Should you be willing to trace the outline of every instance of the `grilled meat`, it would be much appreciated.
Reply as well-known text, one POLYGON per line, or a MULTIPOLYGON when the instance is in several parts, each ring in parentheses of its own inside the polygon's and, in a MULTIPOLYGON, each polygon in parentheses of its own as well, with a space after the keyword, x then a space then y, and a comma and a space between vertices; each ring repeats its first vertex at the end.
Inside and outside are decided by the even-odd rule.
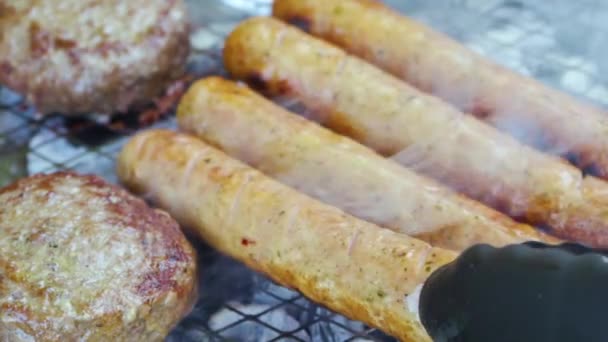
POLYGON ((82 176, 65 172, 26 178, 0 190, 0 341, 162 341, 176 322, 191 309, 195 293, 195 253, 175 222, 167 213, 149 208, 145 203, 125 191, 94 176, 82 176))
POLYGON ((439 247, 457 250, 465 249, 476 243, 486 243, 497 246, 531 240, 552 241, 550 237, 536 231, 532 227, 517 223, 504 215, 456 193, 432 180, 422 176, 378 155, 371 150, 346 137, 334 133, 314 123, 282 109, 245 86, 215 76, 195 83, 181 100, 178 110, 178 121, 181 129, 195 134, 207 142, 246 162, 272 177, 313 197, 340 208, 353 215, 393 230, 420 238, 439 247))

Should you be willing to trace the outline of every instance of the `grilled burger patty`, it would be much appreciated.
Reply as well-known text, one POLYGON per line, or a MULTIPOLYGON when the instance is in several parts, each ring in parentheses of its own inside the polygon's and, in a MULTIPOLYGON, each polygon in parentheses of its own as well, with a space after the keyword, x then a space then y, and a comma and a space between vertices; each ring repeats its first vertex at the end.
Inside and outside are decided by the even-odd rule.
POLYGON ((192 308, 195 291, 195 254, 174 220, 162 211, 151 209, 141 200, 95 176, 83 176, 65 172, 48 175, 40 175, 21 180, 0 190, 0 341, 161 341, 177 321, 192 308))
POLYGON ((66 114, 75 114, 91 112, 108 113, 125 110, 132 105, 144 104, 160 93, 174 80, 182 74, 189 49, 187 18, 182 0, 134 0, 130 1, 112 0, 101 1, 89 0, 0 0, 0 83, 26 95, 41 113, 60 112, 66 114))

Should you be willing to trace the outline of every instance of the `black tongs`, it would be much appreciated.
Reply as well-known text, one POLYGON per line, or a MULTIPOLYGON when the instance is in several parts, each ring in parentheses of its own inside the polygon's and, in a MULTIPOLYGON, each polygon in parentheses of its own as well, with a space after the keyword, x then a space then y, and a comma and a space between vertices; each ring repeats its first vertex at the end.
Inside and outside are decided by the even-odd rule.
POLYGON ((419 306, 421 321, 435 342, 604 342, 608 341, 608 251, 593 250, 580 245, 568 243, 557 246, 551 246, 535 242, 521 244, 497 248, 486 245, 474 246, 462 253, 455 261, 436 270, 429 278, 422 289, 419 306))

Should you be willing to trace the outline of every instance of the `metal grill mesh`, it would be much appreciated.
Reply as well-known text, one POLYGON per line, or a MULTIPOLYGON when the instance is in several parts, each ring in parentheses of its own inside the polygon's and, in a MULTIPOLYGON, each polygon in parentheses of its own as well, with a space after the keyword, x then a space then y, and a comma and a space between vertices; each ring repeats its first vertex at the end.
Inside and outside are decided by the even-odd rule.
MULTIPOLYGON (((572 13, 608 13, 608 7, 598 0, 574 1, 554 1, 558 5, 543 9, 553 11, 550 16, 540 8, 534 7, 533 2, 464 0, 445 0, 438 2, 388 0, 392 5, 445 32, 498 62, 572 94, 589 99, 603 106, 608 105, 607 80, 599 77, 602 71, 600 55, 584 48, 582 52, 575 38, 606 31, 587 16, 574 20, 572 13), (560 20, 571 21, 575 32, 573 47, 559 38, 570 33, 554 25, 560 20)), ((332 313, 308 301, 296 292, 279 287, 261 276, 198 242, 194 242, 199 250, 201 297, 192 314, 185 319, 167 339, 171 341, 393 341, 380 332, 332 313)), ((76 120, 59 117, 37 118, 33 109, 27 106, 19 96, 0 87, 0 186, 29 174, 68 169, 83 173, 95 173, 117 183, 114 172, 116 154, 131 134, 111 132, 99 119, 76 120)), ((223 39, 240 20, 250 15, 269 14, 270 0, 230 0, 202 1, 190 0, 190 14, 195 25, 191 40, 194 51, 188 64, 196 75, 225 74, 221 67, 220 52, 223 39)), ((175 117, 169 117, 154 126, 175 128, 175 117)))

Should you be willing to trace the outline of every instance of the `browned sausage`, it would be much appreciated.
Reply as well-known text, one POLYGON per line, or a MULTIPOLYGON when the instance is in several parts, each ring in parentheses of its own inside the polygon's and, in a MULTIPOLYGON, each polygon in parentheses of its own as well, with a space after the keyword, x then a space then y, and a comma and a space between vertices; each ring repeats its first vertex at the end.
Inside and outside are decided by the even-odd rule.
POLYGON ((276 0, 274 4, 274 15, 304 28, 379 66, 421 89, 445 100, 465 112, 470 112, 486 122, 502 130, 518 136, 524 142, 549 152, 568 156, 579 168, 608 180, 608 114, 590 105, 496 64, 460 44, 447 36, 411 19, 401 15, 385 6, 380 1, 366 0, 276 0), (523 129, 534 132, 522 137, 523 129))
POLYGON ((437 267, 454 259, 453 252, 432 247, 422 241, 384 229, 347 215, 338 209, 325 205, 271 179, 193 137, 168 131, 152 130, 137 135, 124 148, 119 158, 118 171, 121 180, 134 190, 147 195, 215 248, 268 275, 279 283, 297 289, 310 298, 340 313, 379 328, 405 341, 430 341, 416 317, 417 309, 408 309, 406 298, 437 267))
POLYGON ((267 100, 247 87, 218 77, 211 77, 196 82, 183 97, 178 108, 178 121, 181 129, 193 133, 232 156, 244 161, 268 175, 315 198, 342 209, 355 216, 405 234, 416 236, 436 246, 456 250, 463 250, 478 242, 498 246, 532 240, 554 241, 547 236, 538 233, 531 226, 516 223, 509 218, 481 204, 454 193, 438 183, 408 170, 348 138, 336 134, 314 123, 289 112, 267 100))
MULTIPOLYGON (((608 219, 605 206, 586 198, 589 188, 589 179, 583 179, 580 171, 561 160, 541 153, 500 132, 470 115, 465 115, 439 99, 423 93, 375 67, 295 28, 274 19, 261 17, 247 20, 237 27, 227 39, 224 52, 225 65, 232 74, 240 78, 249 80, 273 94, 286 94, 299 100, 312 110, 310 115, 336 131, 349 136, 417 171, 437 179, 464 193, 512 216, 534 224, 549 226, 560 236, 598 246, 608 247, 608 219)), ((608 189, 607 184, 599 181, 592 186, 608 189)))

